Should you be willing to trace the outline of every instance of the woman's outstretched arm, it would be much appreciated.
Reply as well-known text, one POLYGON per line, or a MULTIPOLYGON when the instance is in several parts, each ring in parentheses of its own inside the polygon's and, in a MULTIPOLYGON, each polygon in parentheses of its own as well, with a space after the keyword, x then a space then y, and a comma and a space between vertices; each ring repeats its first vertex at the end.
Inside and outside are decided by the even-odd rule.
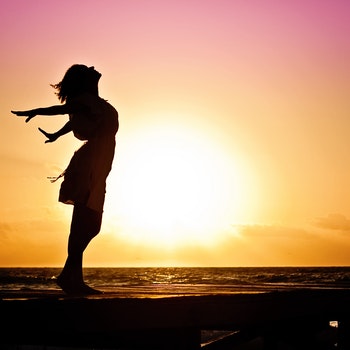
POLYGON ((10 111, 14 114, 18 116, 22 116, 27 117, 25 121, 26 122, 28 122, 37 115, 42 115, 51 116, 55 115, 68 114, 72 112, 72 106, 69 106, 66 104, 62 105, 57 105, 49 107, 39 108, 34 109, 30 110, 20 111, 10 111))
POLYGON ((47 137, 47 141, 46 139, 45 143, 50 143, 55 141, 60 137, 72 131, 71 123, 69 120, 61 129, 56 132, 52 133, 49 133, 40 128, 38 128, 41 133, 44 134, 45 137, 47 137))

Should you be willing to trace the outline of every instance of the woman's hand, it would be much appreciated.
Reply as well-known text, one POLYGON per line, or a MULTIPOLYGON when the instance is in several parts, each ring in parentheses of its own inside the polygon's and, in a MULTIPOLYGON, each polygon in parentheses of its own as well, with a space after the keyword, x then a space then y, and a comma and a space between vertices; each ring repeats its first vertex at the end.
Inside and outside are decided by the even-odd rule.
POLYGON ((44 142, 46 143, 50 143, 56 141, 59 137, 60 136, 56 133, 48 133, 42 129, 40 128, 37 129, 48 139, 44 142))
POLYGON ((25 121, 26 123, 30 121, 30 120, 36 116, 36 113, 32 110, 29 110, 25 111, 10 111, 14 114, 21 117, 22 116, 23 116, 27 117, 25 121))

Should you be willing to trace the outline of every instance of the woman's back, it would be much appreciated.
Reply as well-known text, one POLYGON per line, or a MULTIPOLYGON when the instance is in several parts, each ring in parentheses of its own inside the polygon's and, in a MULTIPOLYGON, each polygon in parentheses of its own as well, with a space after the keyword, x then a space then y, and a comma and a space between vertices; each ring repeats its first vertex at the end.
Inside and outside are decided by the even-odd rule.
POLYGON ((70 114, 70 119, 74 135, 81 140, 91 140, 94 138, 114 138, 119 126, 118 121, 118 114, 114 107, 104 100, 97 96, 88 93, 84 93, 69 102, 73 104, 81 111, 70 114))

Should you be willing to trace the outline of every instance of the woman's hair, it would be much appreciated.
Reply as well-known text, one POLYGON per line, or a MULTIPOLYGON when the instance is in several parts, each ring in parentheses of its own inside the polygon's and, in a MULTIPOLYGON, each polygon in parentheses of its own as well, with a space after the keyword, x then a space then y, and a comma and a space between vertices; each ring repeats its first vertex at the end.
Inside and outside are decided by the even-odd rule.
POLYGON ((61 102, 62 103, 66 102, 70 98, 74 97, 84 92, 89 91, 90 87, 88 83, 88 76, 89 70, 87 66, 79 64, 75 64, 68 69, 63 78, 62 81, 56 84, 51 84, 52 87, 57 90, 56 94, 61 102))

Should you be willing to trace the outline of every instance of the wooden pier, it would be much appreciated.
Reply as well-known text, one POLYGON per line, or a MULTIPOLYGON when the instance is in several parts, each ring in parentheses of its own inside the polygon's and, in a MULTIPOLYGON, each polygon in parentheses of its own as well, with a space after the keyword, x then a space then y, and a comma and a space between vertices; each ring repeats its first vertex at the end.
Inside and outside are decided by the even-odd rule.
POLYGON ((153 349, 175 350, 255 349, 350 349, 350 290, 338 289, 312 289, 304 290, 244 294, 191 296, 123 297, 109 293, 93 297, 75 298, 66 297, 58 292, 22 292, 0 292, 0 349, 8 350, 21 349, 31 344, 31 349, 69 348, 90 349, 153 349), (220 339, 204 342, 201 335, 204 331, 215 331, 223 335, 220 339), (330 327, 330 321, 336 321, 339 327, 330 327))

